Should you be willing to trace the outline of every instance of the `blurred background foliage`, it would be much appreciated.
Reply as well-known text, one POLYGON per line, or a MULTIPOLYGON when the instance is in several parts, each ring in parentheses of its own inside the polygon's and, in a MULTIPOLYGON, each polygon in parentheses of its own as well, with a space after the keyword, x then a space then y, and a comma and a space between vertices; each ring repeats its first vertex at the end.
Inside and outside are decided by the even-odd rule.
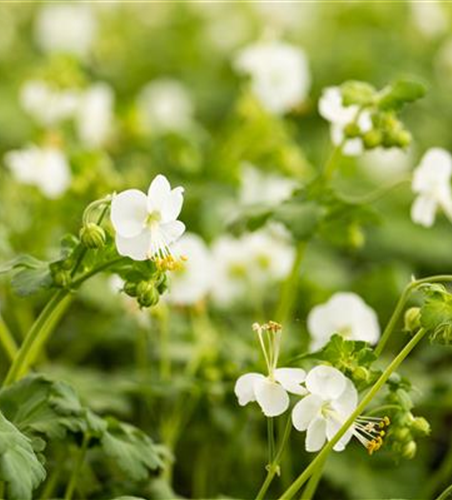
MULTIPOLYGON (((427 84, 428 96, 402 114, 415 139, 408 152, 393 158, 373 153, 342 160, 334 185, 343 195, 358 197, 408 176, 426 149, 436 146, 452 150, 450 94, 452 87, 452 6, 445 2, 210 2, 95 3, 60 2, 62 6, 85 8, 93 24, 92 40, 85 54, 46 50, 39 38, 39 21, 52 4, 0 4, 0 156, 31 143, 57 142, 68 156, 73 180, 65 195, 51 200, 34 187, 18 183, 2 161, 0 172, 0 260, 5 261, 20 253, 30 253, 39 258, 53 258, 64 233, 78 231, 83 210, 89 202, 115 190, 134 187, 145 190, 156 173, 164 173, 174 185, 185 186, 186 200, 181 217, 189 231, 201 235, 208 244, 230 231, 240 195, 243 162, 250 162, 263 172, 289 177, 302 186, 320 170, 331 152, 328 126, 316 111, 321 89, 352 79, 368 81, 378 88, 400 77, 415 75, 427 84), (70 122, 48 130, 36 124, 24 111, 19 98, 23 83, 42 78, 59 88, 85 88, 96 82, 107 82, 114 94, 113 132, 103 147, 89 148, 79 140, 70 122), (234 71, 233 62, 240 49, 261 38, 278 38, 302 48, 307 56, 312 83, 307 100, 283 117, 272 116, 252 97, 247 79, 234 71), (161 78, 179 81, 187 91, 193 110, 192 121, 185 130, 145 129, 139 118, 138 96, 147 84, 161 78)), ((263 366, 250 325, 257 320, 271 319, 281 293, 278 283, 224 308, 207 299, 189 308, 164 302, 150 313, 138 311, 101 276, 83 288, 60 325, 38 369, 73 385, 87 407, 134 423, 174 452, 164 473, 151 482, 123 492, 123 483, 104 482, 92 456, 78 489, 85 498, 108 498, 124 493, 151 498, 170 498, 176 495, 195 498, 252 498, 263 478, 266 459, 265 421, 254 407, 239 408, 233 393, 233 383, 242 372, 263 366)), ((452 272, 452 228, 442 216, 431 230, 415 226, 408 215, 412 196, 407 182, 371 204, 379 219, 356 238, 343 234, 336 246, 317 238, 309 244, 297 285, 294 314, 284 327, 283 359, 302 352, 308 344, 306 317, 312 306, 327 299, 334 291, 355 290, 377 311, 383 326, 409 277, 452 272)), ((450 423, 452 418, 451 349, 423 345, 400 371, 414 382, 417 411, 432 421, 432 435, 420 444, 416 459, 395 461, 383 450, 371 458, 356 444, 330 458, 317 498, 327 499, 428 498, 452 478, 450 423)), ((27 299, 16 297, 5 279, 0 286, 1 313, 19 342, 47 299, 46 293, 27 299)), ((281 484, 286 487, 309 461, 301 436, 294 432, 282 466, 281 484)), ((405 340, 400 333, 391 341, 394 351, 405 340)), ((1 372, 6 373, 7 359, 2 352, 1 372)))

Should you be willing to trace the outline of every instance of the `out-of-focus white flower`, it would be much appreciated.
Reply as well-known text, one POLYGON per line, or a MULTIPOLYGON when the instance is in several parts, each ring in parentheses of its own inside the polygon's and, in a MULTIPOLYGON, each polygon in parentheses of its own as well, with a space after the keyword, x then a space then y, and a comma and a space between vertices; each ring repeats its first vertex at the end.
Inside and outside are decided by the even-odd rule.
POLYGON ((35 26, 35 37, 38 44, 44 51, 52 53, 57 52, 74 54, 83 58, 89 54, 91 47, 96 35, 97 27, 96 19, 90 6, 86 4, 68 3, 64 3, 56 4, 44 4, 39 10, 35 26))
MULTIPOLYGON (((327 366, 319 366, 312 369, 307 376, 305 382, 309 395, 305 397, 294 406, 292 413, 292 421, 295 428, 299 431, 307 431, 305 447, 308 452, 315 452, 321 449, 327 439, 331 440, 356 408, 358 400, 358 395, 353 383, 335 368, 327 366)), ((353 436, 353 432, 350 428, 334 447, 334 451, 342 451, 353 436)))
POLYGON ((325 345, 334 333, 342 335, 346 340, 365 341, 375 345, 380 336, 380 329, 377 315, 374 310, 365 303, 358 295, 348 292, 335 293, 326 303, 314 307, 310 312, 307 319, 308 330, 312 338, 311 350, 316 351, 325 345))
POLYGON ((20 103, 24 110, 28 113, 40 124, 44 126, 53 126, 60 122, 73 116, 77 108, 79 101, 79 93, 75 90, 65 90, 55 89, 48 85, 45 81, 35 80, 30 80, 23 85, 20 92, 20 103))
POLYGON ((116 233, 116 245, 119 254, 139 261, 153 258, 165 260, 171 257, 170 246, 179 239, 185 230, 185 225, 177 219, 181 211, 183 200, 183 188, 179 187, 172 189, 166 177, 162 175, 157 175, 150 185, 147 195, 136 189, 129 189, 120 193, 113 198, 111 206, 111 220, 116 233))
POLYGON ((360 164, 365 171, 376 180, 381 181, 385 181, 396 180, 401 178, 408 173, 411 163, 411 151, 403 150, 399 148, 391 148, 387 149, 381 148, 377 148, 372 150, 366 151, 360 159, 360 164))
POLYGON ((139 115, 143 125, 148 130, 159 133, 170 132, 184 132, 192 125, 193 121, 194 108, 190 94, 184 85, 178 81, 167 78, 162 78, 151 82, 144 87, 138 98, 137 103, 139 115))
POLYGON ((256 400, 266 417, 273 417, 280 415, 286 411, 289 406, 289 393, 300 395, 305 395, 307 391, 302 385, 306 375, 305 371, 299 368, 277 368, 279 353, 281 333, 281 326, 276 323, 271 322, 264 325, 254 324, 253 328, 257 333, 267 366, 268 376, 258 373, 248 373, 238 378, 234 391, 241 407, 256 400))
POLYGON ((259 100, 265 109, 274 114, 283 114, 301 103, 307 96, 310 86, 311 78, 305 53, 298 47, 278 41, 263 42, 253 43, 241 50, 234 61, 234 67, 238 71, 251 76, 251 88, 254 94, 259 100))
POLYGON ((446 32, 449 26, 447 15, 440 2, 434 0, 430 0, 427 2, 411 1, 410 3, 413 21, 418 29, 424 36, 433 38, 446 32))
POLYGON ((240 196, 240 200, 242 204, 247 205, 262 203, 272 206, 277 205, 291 196, 296 187, 296 182, 289 178, 280 176, 275 174, 265 174, 249 163, 245 163, 242 168, 242 174, 240 196))
POLYGON ((288 240, 287 233, 278 226, 274 226, 252 233, 246 234, 237 239, 227 236, 220 237, 213 245, 212 252, 214 262, 215 276, 212 285, 212 298, 219 306, 226 306, 245 297, 248 292, 262 289, 264 285, 280 281, 287 275, 291 268, 294 256, 294 251, 288 240))
POLYGON ((411 219, 416 223, 430 228, 433 225, 438 208, 441 208, 448 217, 452 220, 452 195, 450 186, 450 182, 452 173, 452 157, 448 151, 440 148, 431 148, 423 156, 419 165, 414 171, 412 185, 412 190, 417 196, 411 208, 411 219))
POLYGON ((262 19, 266 26, 270 26, 278 31, 286 30, 292 33, 298 33, 302 32, 305 36, 307 32, 317 29, 319 6, 314 3, 288 2, 269 2, 265 0, 261 0, 251 3, 252 7, 255 9, 262 19))
MULTIPOLYGON (((319 101, 319 112, 322 117, 331 123, 331 138, 333 143, 337 146, 342 144, 344 140, 344 129, 346 125, 357 119, 357 123, 362 133, 372 130, 372 121, 369 112, 365 110, 360 112, 358 117, 359 107, 356 105, 344 106, 341 92, 339 87, 328 87, 323 90, 322 96, 319 101)), ((364 149, 362 141, 360 137, 346 140, 343 145, 342 150, 345 155, 352 156, 357 156, 363 153, 364 149)))
MULTIPOLYGON (((295 405, 292 412, 292 422, 297 431, 307 431, 305 446, 307 451, 316 452, 320 450, 326 441, 332 440, 339 430, 355 410, 358 402, 358 394, 354 384, 337 369, 329 366, 319 366, 312 369, 306 376, 305 383, 308 395, 295 405)), ((333 447, 334 451, 343 451, 353 436, 367 449, 370 455, 383 445, 384 428, 390 423, 388 418, 371 417, 359 416, 333 447)))
POLYGON ((63 152, 59 148, 49 146, 40 148, 36 146, 32 145, 25 148, 7 153, 5 157, 5 163, 19 182, 37 186, 43 194, 49 198, 56 198, 63 194, 69 186, 71 181, 71 171, 67 160, 63 152))
POLYGON ((167 296, 167 300, 172 303, 182 305, 193 305, 205 298, 209 291, 212 282, 215 278, 213 271, 213 267, 212 258, 209 250, 202 238, 195 234, 185 233, 173 247, 173 253, 187 258, 183 266, 171 274, 170 292, 167 296))
POLYGON ((114 95, 110 86, 104 83, 97 83, 90 87, 81 95, 77 115, 77 125, 78 133, 82 141, 88 146, 94 148, 102 146, 109 138, 112 130, 113 114, 114 95))

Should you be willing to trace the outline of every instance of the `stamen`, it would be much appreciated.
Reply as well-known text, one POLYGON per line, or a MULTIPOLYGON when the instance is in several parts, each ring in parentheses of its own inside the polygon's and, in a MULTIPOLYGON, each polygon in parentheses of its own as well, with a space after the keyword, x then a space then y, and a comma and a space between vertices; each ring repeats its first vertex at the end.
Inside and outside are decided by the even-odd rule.
POLYGON ((383 438, 386 434, 385 428, 390 425, 390 419, 386 416, 381 418, 379 417, 371 417, 361 416, 357 418, 353 427, 353 434, 365 447, 370 455, 379 450, 383 444, 383 438))

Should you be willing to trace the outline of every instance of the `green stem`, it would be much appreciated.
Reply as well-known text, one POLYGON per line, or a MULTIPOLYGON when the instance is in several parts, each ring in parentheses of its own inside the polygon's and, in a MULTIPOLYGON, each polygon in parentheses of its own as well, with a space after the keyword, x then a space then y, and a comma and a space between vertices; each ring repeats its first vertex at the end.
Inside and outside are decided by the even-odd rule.
POLYGON ((18 347, 15 340, 5 322, 0 315, 0 342, 3 347, 5 352, 10 360, 13 361, 18 351, 18 347))
POLYGON ((446 500, 452 493, 452 485, 451 485, 443 491, 436 499, 437 500, 446 500))
POLYGON ((47 322, 49 321, 55 309, 68 295, 68 291, 64 290, 58 290, 53 296, 39 316, 28 333, 17 354, 7 374, 3 384, 5 386, 9 385, 17 380, 26 367, 30 366, 30 355, 34 343, 40 335, 41 330, 46 327, 47 322))
POLYGON ((262 500, 266 493, 276 474, 280 475, 279 474, 279 466, 283 452, 291 431, 292 427, 291 417, 289 416, 287 420, 286 425, 283 436, 280 443, 278 451, 272 462, 267 466, 267 475, 257 495, 255 500, 262 500))
POLYGON ((5 483, 4 481, 0 481, 0 500, 4 500, 5 498, 5 483))
POLYGON ((75 289, 79 287, 80 285, 91 277, 104 270, 121 261, 126 259, 123 257, 116 257, 94 268, 82 275, 76 280, 72 282, 71 287, 75 289))
POLYGON ((274 418, 268 416, 267 421, 267 427, 268 447, 269 463, 270 465, 273 461, 275 447, 274 432, 274 418))
POLYGON ((64 500, 71 500, 77 484, 78 477, 83 465, 87 451, 90 439, 89 434, 85 434, 83 440, 82 445, 78 453, 78 455, 70 476, 70 478, 65 493, 64 500))
POLYGON ((296 300, 296 288, 299 277, 300 269, 305 253, 305 251, 307 244, 305 241, 300 241, 297 246, 295 258, 292 267, 291 271, 284 283, 282 289, 279 302, 275 314, 275 321, 276 321, 282 324, 289 318, 296 300))
POLYGON ((278 500, 290 500, 311 476, 317 468, 326 458, 335 445, 353 424, 355 420, 365 409, 392 374, 418 343, 422 339, 426 332, 422 327, 411 339, 394 359, 379 378, 336 434, 309 465, 283 494, 278 500))
POLYGON ((313 473, 307 485, 300 498, 300 500, 312 500, 313 497, 317 489, 319 483, 322 476, 324 467, 326 459, 319 463, 316 469, 313 473))
POLYGON ((333 148, 331 155, 325 165, 324 170, 322 174, 323 178, 327 181, 330 181, 336 167, 338 161, 342 155, 342 149, 345 142, 346 141, 342 141, 342 143, 333 148))
POLYGON ((341 199, 349 203, 356 204, 368 204, 373 203, 379 200, 391 191, 408 183, 412 181, 410 180, 412 179, 404 178, 384 187, 378 188, 371 192, 364 195, 355 197, 351 196, 348 196, 344 194, 340 194, 341 199))

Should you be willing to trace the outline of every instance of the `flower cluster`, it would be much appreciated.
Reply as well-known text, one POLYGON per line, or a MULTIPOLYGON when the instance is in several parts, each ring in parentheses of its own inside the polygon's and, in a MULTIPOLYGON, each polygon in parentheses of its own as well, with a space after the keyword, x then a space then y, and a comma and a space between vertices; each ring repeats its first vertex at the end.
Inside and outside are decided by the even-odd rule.
MULTIPOLYGON (((241 406, 256 401, 266 417, 275 417, 281 415, 290 407, 289 393, 302 397, 293 407, 291 415, 293 426, 300 432, 306 431, 306 451, 313 452, 320 450, 326 441, 333 438, 355 410, 358 403, 358 393, 352 381, 344 376, 342 372, 332 366, 322 365, 316 366, 307 373, 299 368, 277 368, 281 336, 281 326, 273 322, 263 325, 254 324, 267 366, 267 375, 256 373, 248 373, 239 377, 235 385, 235 393, 241 406)), ((343 451, 353 436, 372 454, 382 446, 386 428, 389 424, 389 418, 359 416, 334 446, 334 451, 343 451)))

